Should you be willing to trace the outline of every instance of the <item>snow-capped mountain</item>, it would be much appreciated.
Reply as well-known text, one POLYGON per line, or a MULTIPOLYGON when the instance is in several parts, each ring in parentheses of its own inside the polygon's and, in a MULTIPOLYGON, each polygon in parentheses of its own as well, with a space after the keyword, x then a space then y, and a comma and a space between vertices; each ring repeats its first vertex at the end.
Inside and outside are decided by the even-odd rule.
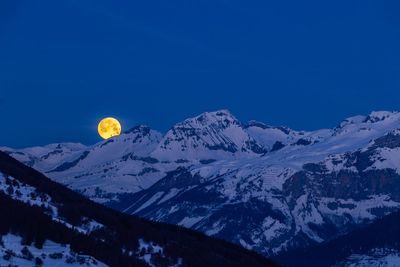
POLYGON ((65 148, 60 163, 40 158, 28 150, 18 150, 3 148, 9 154, 46 173, 52 178, 98 201, 129 213, 198 230, 210 235, 228 240, 267 255, 274 255, 293 248, 313 245, 343 234, 396 210, 400 207, 400 112, 373 112, 366 116, 357 116, 346 119, 333 129, 324 129, 310 132, 293 130, 285 127, 275 127, 254 121, 242 123, 226 110, 205 113, 177 124, 164 135, 144 127, 138 127, 136 132, 128 132, 118 137, 76 150, 65 148))
POLYGON ((240 122, 227 110, 222 110, 215 112, 206 112, 194 118, 191 118, 177 124, 170 130, 166 134, 155 151, 151 154, 155 157, 162 160, 210 160, 232 158, 249 157, 267 152, 266 148, 256 142, 242 126, 240 122))
POLYGON ((188 266, 235 266, 240 267, 248 263, 252 266, 278 266, 274 263, 255 253, 223 241, 214 239, 201 234, 174 226, 151 222, 143 219, 118 212, 93 202, 59 184, 52 181, 40 173, 24 165, 0 151, 0 212, 1 216, 0 225, 0 266, 99 266, 171 267, 188 266))
POLYGON ((26 164, 30 166, 34 166, 35 168, 43 170, 51 168, 60 164, 60 162, 66 162, 70 157, 80 153, 86 148, 84 145, 77 143, 63 143, 61 144, 52 144, 41 147, 33 147, 22 149, 17 150, 17 151, 6 148, 1 148, 1 150, 12 151, 13 156, 26 164))
MULTIPOLYGON (((161 134, 153 130, 146 126, 137 126, 115 138, 104 141, 88 147, 80 144, 53 144, 42 148, 36 147, 18 150, 13 150, 6 148, 1 149, 15 158, 28 165, 44 173, 50 177, 64 184, 69 185, 74 189, 84 192, 99 202, 109 201, 113 197, 115 193, 135 192, 147 187, 162 177, 162 173, 153 167, 154 160, 148 156, 156 147, 162 138, 161 134)), ((169 166, 164 166, 167 170, 169 166)))

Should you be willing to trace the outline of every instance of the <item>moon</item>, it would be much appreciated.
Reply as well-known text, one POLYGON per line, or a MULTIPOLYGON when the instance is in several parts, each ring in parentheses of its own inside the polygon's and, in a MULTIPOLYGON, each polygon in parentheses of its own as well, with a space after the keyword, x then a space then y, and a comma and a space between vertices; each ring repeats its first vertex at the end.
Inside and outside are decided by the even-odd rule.
POLYGON ((98 132, 100 136, 104 139, 108 139, 112 137, 117 136, 121 134, 121 130, 122 128, 120 123, 117 119, 110 117, 108 117, 101 120, 98 125, 98 132))

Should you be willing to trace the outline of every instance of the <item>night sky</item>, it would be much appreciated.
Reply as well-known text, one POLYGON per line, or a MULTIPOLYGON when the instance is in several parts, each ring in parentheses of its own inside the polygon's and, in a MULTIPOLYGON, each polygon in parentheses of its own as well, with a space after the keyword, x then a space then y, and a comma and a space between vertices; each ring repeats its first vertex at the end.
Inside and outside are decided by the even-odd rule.
POLYGON ((400 110, 400 1, 242 1, 236 0, 184 1, 40 0, 0 0, 0 116, 1 120, 0 145, 20 147, 70 141, 90 144, 100 140, 96 132, 97 121, 104 116, 114 116, 120 119, 125 130, 137 124, 145 124, 164 132, 175 123, 201 112, 227 108, 242 121, 254 119, 275 125, 285 125, 296 129, 309 130, 334 126, 348 116, 368 113, 373 110, 400 110))

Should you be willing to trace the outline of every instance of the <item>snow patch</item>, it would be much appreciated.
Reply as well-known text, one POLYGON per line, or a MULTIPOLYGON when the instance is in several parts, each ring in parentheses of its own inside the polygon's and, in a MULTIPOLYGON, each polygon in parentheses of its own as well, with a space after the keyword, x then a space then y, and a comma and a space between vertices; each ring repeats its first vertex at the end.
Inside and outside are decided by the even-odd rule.
POLYGON ((64 266, 75 267, 80 267, 84 266, 91 267, 106 267, 107 265, 90 256, 82 255, 76 253, 71 250, 69 245, 65 245, 46 240, 41 250, 33 246, 28 246, 22 245, 22 237, 9 233, 1 237, 2 243, 0 246, 0 266, 19 266, 21 267, 36 266, 36 263, 41 262, 43 267, 60 267, 64 266))

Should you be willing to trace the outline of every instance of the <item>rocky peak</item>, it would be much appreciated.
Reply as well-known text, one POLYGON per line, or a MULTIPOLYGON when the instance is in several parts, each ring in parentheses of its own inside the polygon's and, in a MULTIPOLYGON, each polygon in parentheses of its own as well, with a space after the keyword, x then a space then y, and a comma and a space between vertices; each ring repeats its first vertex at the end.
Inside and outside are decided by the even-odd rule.
POLYGON ((144 134, 145 135, 149 134, 151 130, 151 128, 149 126, 145 125, 138 125, 126 131, 125 134, 140 133, 144 134))
POLYGON ((122 141, 132 143, 154 143, 158 144, 162 137, 162 134, 152 129, 148 126, 144 125, 139 125, 130 129, 120 136, 114 138, 109 141, 110 143, 114 139, 116 139, 116 141, 122 141))
POLYGON ((224 129, 233 125, 239 126, 242 124, 227 110, 219 110, 212 112, 206 112, 199 115, 193 118, 186 119, 184 122, 179 123, 175 126, 176 128, 183 127, 201 128, 206 127, 217 127, 221 129, 224 129))
POLYGON ((254 154, 261 154, 265 152, 263 148, 243 129, 241 122, 237 119, 227 110, 219 110, 212 112, 206 112, 177 124, 165 135, 158 148, 154 153, 156 156, 172 158, 207 159, 215 158, 239 157, 239 154, 247 155, 254 154))
POLYGON ((367 116, 363 122, 366 123, 374 123, 383 121, 389 118, 399 117, 398 116, 399 113, 394 111, 393 112, 387 111, 375 111, 373 112, 372 112, 367 116))

